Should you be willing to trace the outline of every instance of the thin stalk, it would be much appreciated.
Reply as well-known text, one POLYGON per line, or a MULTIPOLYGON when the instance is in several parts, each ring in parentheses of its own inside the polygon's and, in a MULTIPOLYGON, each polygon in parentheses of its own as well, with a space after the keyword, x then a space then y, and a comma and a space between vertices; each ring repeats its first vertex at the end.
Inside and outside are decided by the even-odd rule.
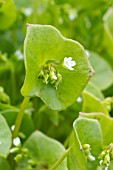
POLYGON ((69 144, 70 138, 70 137, 72 134, 72 132, 71 132, 66 139, 63 144, 65 148, 67 148, 69 144))
POLYGON ((64 154, 62 155, 60 159, 55 162, 55 164, 48 170, 56 170, 56 169, 62 162, 68 155, 70 151, 71 148, 68 148, 64 154))
POLYGON ((23 101, 19 112, 16 119, 15 126, 13 133, 13 137, 12 135, 13 139, 16 137, 17 137, 21 123, 23 118, 24 112, 25 109, 27 104, 29 101, 30 97, 25 97, 23 101))
POLYGON ((16 86, 15 75, 14 68, 11 68, 11 75, 12 89, 12 104, 14 104, 16 91, 16 86))

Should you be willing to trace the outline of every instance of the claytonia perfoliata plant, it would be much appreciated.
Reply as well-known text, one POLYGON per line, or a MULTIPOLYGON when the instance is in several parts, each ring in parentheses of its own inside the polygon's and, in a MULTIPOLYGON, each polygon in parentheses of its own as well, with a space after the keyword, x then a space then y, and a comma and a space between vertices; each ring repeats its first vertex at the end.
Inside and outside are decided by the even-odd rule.
POLYGON ((74 70, 74 68, 73 68, 76 64, 76 62, 72 60, 72 57, 65 57, 63 62, 63 66, 70 70, 74 70))

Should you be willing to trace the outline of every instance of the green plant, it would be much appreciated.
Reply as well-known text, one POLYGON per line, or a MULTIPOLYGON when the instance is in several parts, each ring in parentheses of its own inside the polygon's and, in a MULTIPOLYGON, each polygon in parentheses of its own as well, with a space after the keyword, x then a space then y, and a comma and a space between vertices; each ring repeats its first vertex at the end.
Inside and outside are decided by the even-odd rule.
POLYGON ((113 136, 112 131, 113 127, 113 69, 113 26, 112 22, 113 16, 113 0, 100 0, 95 2, 88 0, 83 1, 73 0, 44 0, 40 1, 34 0, 16 1, 18 0, 0 0, 0 169, 13 170, 104 170, 113 170, 113 136), (24 55, 22 51, 23 44, 24 40, 24 55))

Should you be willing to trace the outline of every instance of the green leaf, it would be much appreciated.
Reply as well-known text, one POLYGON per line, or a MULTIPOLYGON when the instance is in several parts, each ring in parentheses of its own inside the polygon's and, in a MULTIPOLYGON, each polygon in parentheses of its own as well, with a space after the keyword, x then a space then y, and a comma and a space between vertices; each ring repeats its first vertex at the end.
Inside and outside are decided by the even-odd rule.
POLYGON ((73 134, 71 136, 69 146, 71 149, 69 154, 67 158, 67 164, 68 162, 67 166, 68 164, 68 170, 79 170, 77 169, 82 170, 86 170, 86 158, 84 153, 83 150, 79 149, 81 148, 81 143, 78 137, 78 135, 76 129, 75 129, 73 134))
POLYGON ((16 9, 14 4, 12 0, 4 0, 4 2, 0 8, 0 30, 4 30, 9 28, 14 22, 16 19, 16 9))
POLYGON ((77 42, 63 37, 58 30, 51 26, 47 25, 32 25, 28 24, 27 29, 27 33, 24 46, 25 58, 26 77, 25 80, 24 84, 21 90, 23 96, 31 96, 29 97, 37 96, 41 98, 48 107, 54 110, 60 110, 64 109, 74 103, 77 98, 87 83, 93 72, 87 59, 85 51, 81 45, 77 42), (61 75, 62 76, 62 80, 59 84, 57 89, 55 88, 53 84, 48 83, 48 84, 44 83, 41 79, 38 78, 40 72, 42 68, 47 62, 54 63, 55 66, 57 70, 61 75), (76 63, 75 67, 74 65, 74 70, 70 70, 62 66, 63 61, 65 57, 72 57, 72 58, 76 63))
POLYGON ((106 115, 110 115, 109 114, 107 110, 105 105, 103 104, 101 100, 92 94, 84 90, 82 94, 83 96, 83 106, 82 111, 85 112, 90 112, 88 113, 93 112, 102 112, 106 114, 106 115))
POLYGON ((103 94, 98 87, 99 86, 95 86, 97 85, 95 84, 90 81, 87 85, 85 89, 87 91, 91 93, 95 96, 101 100, 104 100, 104 95, 103 94))
POLYGON ((89 59, 91 63, 91 64, 95 71, 95 75, 92 77, 91 82, 92 82, 97 85, 100 89, 100 90, 104 90, 108 88, 109 86, 113 84, 113 73, 112 69, 106 60, 101 57, 96 53, 92 52, 90 52, 90 56, 89 59))
POLYGON ((113 21, 112 23, 113 17, 113 8, 111 8, 113 7, 109 8, 103 17, 104 25, 103 24, 104 28, 104 39, 103 43, 106 48, 108 53, 109 53, 112 63, 113 61, 113 54, 112 56, 113 52, 113 21))
MULTIPOLYGON (((48 137, 42 133, 38 131, 37 131, 33 133, 25 143, 24 146, 26 148, 29 150, 29 154, 32 159, 36 162, 37 162, 37 164, 40 168, 45 169, 43 166, 46 165, 47 169, 48 169, 62 156, 65 152, 65 150, 62 144, 61 144, 57 141, 49 137, 48 137)), ((58 166, 57 170, 67 170, 67 163, 66 159, 58 166)))
MULTIPOLYGON (((88 118, 78 117, 80 118, 76 119, 73 125, 75 133, 80 141, 81 145, 85 144, 89 144, 91 147, 91 154, 97 159, 94 161, 87 161, 87 166, 88 170, 95 170, 98 165, 98 157, 101 151, 103 142, 102 134, 100 125, 97 120, 93 120, 88 118)), ((81 168, 80 170, 82 170, 81 168)))
POLYGON ((104 145, 110 145, 108 144, 113 143, 113 118, 110 117, 102 113, 89 113, 91 114, 85 113, 81 113, 81 116, 90 118, 95 119, 97 119, 100 124, 102 130, 103 140, 104 145))
POLYGON ((11 145, 12 141, 11 143, 12 140, 12 137, 11 132, 7 124, 5 118, 4 120, 3 116, 0 115, 0 156, 4 157, 5 159, 9 153, 9 152, 11 145))
MULTIPOLYGON (((24 113, 23 119, 20 127, 20 132, 22 132, 26 137, 26 138, 34 131, 34 127, 31 117, 28 113, 24 113)), ((1 113, 6 120, 10 128, 15 124, 15 122, 18 112, 18 110, 5 110, 7 111, 2 111, 1 113)))
POLYGON ((7 170, 11 170, 10 165, 9 167, 8 161, 1 157, 0 158, 0 170, 4 170, 2 169, 7 170))
POLYGON ((63 0, 54 0, 58 3, 61 4, 62 3, 66 3, 67 4, 68 3, 73 6, 74 6, 79 10, 83 10, 81 11, 87 10, 91 10, 96 8, 96 9, 102 5, 103 5, 107 2, 103 0, 97 1, 99 0, 95 0, 95 3, 94 1, 86 0, 76 0, 76 2, 75 4, 75 0, 69 0, 71 1, 63 0))
POLYGON ((18 8, 27 7, 31 7, 32 5, 32 0, 26 0, 22 1, 24 0, 21 0, 17 1, 19 0, 14 0, 15 4, 17 7, 18 8))

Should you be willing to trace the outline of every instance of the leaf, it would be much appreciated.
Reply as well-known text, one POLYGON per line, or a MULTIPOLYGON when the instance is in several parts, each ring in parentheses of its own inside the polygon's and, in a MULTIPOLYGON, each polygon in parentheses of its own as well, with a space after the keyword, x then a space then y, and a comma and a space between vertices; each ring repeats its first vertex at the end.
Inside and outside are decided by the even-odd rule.
MULTIPOLYGON (((43 169, 43 167, 45 164, 48 170, 65 152, 65 150, 62 144, 61 144, 57 141, 49 137, 48 137, 42 133, 38 131, 35 131, 29 138, 25 143, 24 146, 26 148, 29 150, 30 157, 37 162, 38 166, 43 169)), ((56 170, 67 170, 67 165, 66 158, 59 166, 56 170)))
POLYGON ((101 1, 96 0, 94 3, 94 1, 86 0, 82 1, 84 0, 76 0, 76 4, 74 0, 70 0, 69 2, 66 0, 56 0, 56 2, 60 4, 61 3, 67 3, 67 2, 71 5, 76 7, 78 10, 83 10, 81 11, 87 10, 91 10, 96 8, 97 10, 97 7, 101 7, 100 6, 105 4, 103 3, 107 3, 103 0, 99 0, 101 1))
POLYGON ((97 159, 94 161, 87 161, 87 164, 88 170, 92 169, 91 170, 95 169, 93 170, 95 170, 98 165, 98 157, 101 151, 103 142, 102 134, 100 125, 97 120, 93 120, 88 118, 78 117, 80 118, 76 119, 73 125, 74 130, 77 135, 79 140, 80 140, 81 144, 81 145, 86 144, 90 144, 91 148, 91 154, 97 159))
POLYGON ((104 28, 104 42, 103 40, 104 45, 106 48, 108 53, 109 53, 111 61, 113 62, 113 54, 112 56, 113 52, 113 21, 112 23, 113 17, 113 8, 111 8, 113 7, 109 8, 103 17, 104 25, 103 24, 104 28))
POLYGON ((99 86, 95 86, 97 85, 95 84, 90 81, 90 83, 89 81, 85 89, 85 90, 91 93, 95 96, 101 100, 104 100, 104 95, 103 94, 98 87, 99 86))
MULTIPOLYGON (((34 127, 31 117, 28 113, 25 113, 23 117, 23 118, 20 128, 20 132, 22 132, 27 137, 34 131, 34 127)), ((7 111, 2 111, 1 113, 4 117, 6 120, 10 128, 15 124, 16 119, 18 112, 18 110, 5 110, 7 111)))
POLYGON ((4 120, 3 116, 0 115, 0 156, 4 157, 5 159, 9 153, 10 148, 12 143, 12 137, 11 132, 7 124, 5 118, 4 120))
POLYGON ((16 19, 16 9, 14 4, 12 0, 4 0, 4 2, 0 8, 0 30, 4 30, 9 28, 14 22, 16 19))
POLYGON ((91 64, 95 71, 95 75, 92 77, 91 82, 92 82, 97 85, 100 89, 100 90, 104 90, 108 88, 109 86, 113 84, 113 73, 112 69, 106 60, 101 57, 96 53, 92 52, 90 52, 90 56, 89 59, 91 63, 91 64))
POLYGON ((78 135, 75 129, 74 132, 71 136, 69 146, 71 149, 69 154, 67 158, 67 160, 68 170, 73 170, 71 169, 75 170, 79 170, 77 169, 82 170, 86 170, 86 158, 83 151, 81 149, 80 151, 81 145, 81 143, 78 137, 78 135))
POLYGON ((97 119, 100 124, 102 130, 103 140, 104 145, 110 145, 108 144, 113 143, 113 129, 112 131, 113 127, 113 118, 110 117, 102 113, 89 113, 91 114, 85 113, 81 113, 80 115, 84 117, 95 119, 97 119))
POLYGON ((9 167, 8 161, 1 157, 0 158, 0 169, 3 170, 3 169, 6 170, 11 170, 10 165, 9 167))
POLYGON ((86 54, 82 46, 77 42, 63 37, 58 30, 51 26, 47 25, 32 25, 28 24, 27 30, 27 34, 25 39, 24 48, 25 56, 25 60, 26 76, 24 84, 21 90, 23 96, 31 96, 29 97, 37 96, 41 98, 48 107, 54 110, 62 110, 74 103, 77 98, 87 83, 92 74, 92 70, 86 56, 86 54), (50 61, 59 63, 58 64, 58 65, 54 63, 55 67, 56 65, 57 70, 61 75, 62 76, 62 80, 59 85, 57 89, 51 84, 49 82, 48 84, 44 83, 41 79, 38 79, 38 76, 41 70, 43 65, 50 61), (73 71, 63 67, 62 64, 65 57, 72 57, 72 59, 76 62, 76 66, 75 66, 73 71))
POLYGON ((28 7, 32 6, 32 0, 23 0, 25 1, 21 0, 17 1, 19 0, 14 0, 15 4, 17 8, 28 7))
POLYGON ((82 94, 83 96, 83 106, 82 111, 85 112, 90 112, 88 113, 93 112, 102 112, 106 114, 106 115, 110 115, 109 114, 106 108, 106 107, 99 98, 96 97, 92 94, 84 90, 82 94))

